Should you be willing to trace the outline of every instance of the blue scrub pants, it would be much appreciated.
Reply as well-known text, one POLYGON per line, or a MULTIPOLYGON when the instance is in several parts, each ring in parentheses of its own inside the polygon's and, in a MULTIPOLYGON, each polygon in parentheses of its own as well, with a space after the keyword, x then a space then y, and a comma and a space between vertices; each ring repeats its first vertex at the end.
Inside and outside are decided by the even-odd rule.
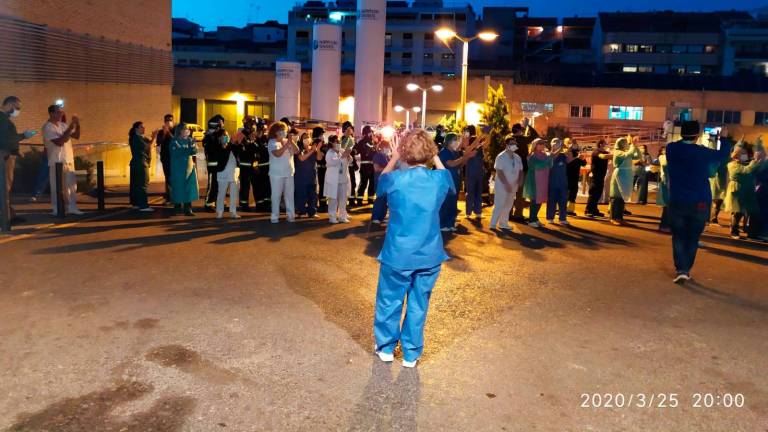
POLYGON ((465 182, 466 192, 466 213, 469 217, 473 212, 478 215, 482 213, 483 173, 475 173, 473 174, 467 175, 465 182))
POLYGON ((439 212, 440 218, 440 228, 453 228, 456 224, 456 220, 458 212, 458 206, 457 208, 458 198, 458 194, 449 193, 446 197, 441 207, 439 212))
MULTIPOLYGON (((377 194, 373 205, 372 212, 372 220, 384 221, 388 211, 388 206, 386 196, 380 196, 377 194)), ((374 184, 377 185, 379 184, 380 173, 376 173, 374 176, 374 184)))
POLYGON ((294 195, 295 199, 296 213, 301 214, 307 214, 310 216, 314 216, 317 212, 317 186, 313 183, 297 183, 295 185, 295 190, 294 195))
POLYGON ((564 221, 566 220, 567 212, 566 208, 568 199, 569 192, 567 187, 555 188, 550 188, 548 192, 548 198, 546 212, 546 220, 554 220, 556 209, 559 209, 559 220, 564 221))
POLYGON ((382 263, 380 270, 377 292, 374 325, 374 333, 377 351, 393 353, 398 340, 400 342, 404 360, 411 362, 417 360, 423 352, 423 332, 431 293, 441 270, 441 265, 426 269, 408 270, 399 270, 382 263), (404 300, 407 304, 405 317, 401 325, 401 319, 404 300))

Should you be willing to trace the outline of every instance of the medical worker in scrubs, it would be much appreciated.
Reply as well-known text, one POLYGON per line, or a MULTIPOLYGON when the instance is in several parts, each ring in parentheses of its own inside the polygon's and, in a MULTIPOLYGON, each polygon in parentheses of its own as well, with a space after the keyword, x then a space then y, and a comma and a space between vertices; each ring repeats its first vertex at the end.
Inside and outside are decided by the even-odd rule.
POLYGON ((393 148, 392 158, 382 174, 377 190, 377 196, 386 196, 390 209, 390 218, 382 250, 378 258, 381 264, 377 291, 374 324, 375 350, 381 361, 393 362, 395 346, 400 342, 404 367, 415 367, 423 351, 423 332, 431 293, 441 269, 442 262, 448 259, 439 228, 439 210, 447 195, 455 192, 453 179, 437 156, 437 147, 427 132, 420 130, 415 130, 406 135, 399 147, 393 148), (395 170, 396 163, 402 159, 407 165, 407 169, 395 170), (404 303, 407 303, 405 316, 401 325, 401 316, 404 303), (426 164, 432 160, 437 170, 428 169, 426 164))
POLYGON ((546 216, 548 224, 553 224, 556 211, 559 215, 559 222, 563 225, 569 225, 567 218, 568 184, 567 166, 572 161, 572 157, 570 153, 565 151, 562 140, 558 138, 554 138, 551 142, 551 148, 552 166, 549 172, 548 190, 547 201, 546 216))
MULTIPOLYGON (((482 218, 482 204, 483 184, 485 179, 484 156, 482 147, 474 149, 474 155, 466 161, 465 174, 465 189, 466 217, 468 218, 474 213, 476 219, 482 218)), ((475 126, 470 125, 464 128, 464 137, 468 143, 465 147, 472 146, 478 139, 475 126)))
POLYGON ((505 151, 503 151, 496 157, 494 165, 495 172, 494 187, 494 206, 490 223, 490 229, 496 229, 497 226, 504 230, 512 230, 508 223, 511 209, 512 209, 521 180, 523 169, 522 160, 516 152, 518 148, 516 138, 511 134, 505 138, 505 151))
POLYGON ((450 173, 454 182, 454 189, 456 192, 448 195, 442 205, 440 211, 440 225, 441 231, 448 232, 457 232, 456 221, 458 213, 458 194, 461 188, 461 168, 466 164, 468 160, 476 156, 478 150, 487 140, 487 136, 482 137, 472 143, 469 147, 465 148, 463 154, 460 150, 459 136, 453 133, 448 133, 444 138, 444 147, 439 151, 438 156, 443 164, 450 173))
POLYGON ((633 184, 633 161, 641 159, 640 151, 635 145, 631 136, 617 138, 613 154, 613 163, 614 167, 610 185, 610 215, 611 223, 615 225, 622 225, 624 222, 623 217, 625 213, 625 203, 629 201, 631 197, 633 184))

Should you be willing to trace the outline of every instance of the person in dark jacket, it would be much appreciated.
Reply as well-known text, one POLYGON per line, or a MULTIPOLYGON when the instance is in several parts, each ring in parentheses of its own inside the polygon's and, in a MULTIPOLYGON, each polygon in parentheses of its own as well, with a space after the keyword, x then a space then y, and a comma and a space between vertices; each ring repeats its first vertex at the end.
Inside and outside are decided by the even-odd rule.
POLYGON ((142 212, 150 212, 155 211, 149 205, 147 191, 149 183, 151 158, 150 150, 158 131, 154 131, 151 138, 144 137, 145 129, 142 121, 136 121, 132 126, 129 132, 129 143, 132 157, 130 161, 130 194, 129 192, 130 203, 134 208, 142 212))
POLYGON ((578 192, 579 180, 581 172, 581 168, 586 165, 586 161, 580 155, 580 148, 576 139, 565 138, 565 147, 571 156, 571 159, 567 166, 568 192, 568 199, 567 214, 570 216, 576 216, 575 207, 578 192))
POLYGON ((227 190, 229 190, 229 210, 231 219, 239 219, 240 217, 237 213, 237 201, 239 197, 239 172, 240 156, 242 152, 242 144, 231 141, 229 135, 225 132, 220 139, 220 147, 217 151, 217 158, 218 162, 216 176, 217 183, 216 214, 217 219, 223 218, 224 206, 224 201, 227 194, 227 190))
MULTIPOLYGON (((531 143, 537 138, 539 138, 539 134, 534 128, 527 125, 524 127, 521 123, 517 123, 512 126, 512 133, 515 138, 518 147, 516 152, 521 159, 523 166, 523 178, 525 178, 528 168, 528 159, 531 143)), ((514 203, 513 213, 512 217, 519 222, 525 222, 525 218, 523 214, 523 210, 530 205, 526 200, 523 193, 523 187, 518 187, 517 194, 514 203)))
POLYGON ((171 163, 170 152, 170 144, 174 137, 174 119, 172 114, 166 114, 163 119, 163 126, 154 132, 153 132, 156 136, 156 143, 157 147, 160 152, 160 159, 165 179, 165 188, 164 199, 166 204, 171 203, 170 192, 170 181, 171 177, 170 168, 171 163))
POLYGON ((324 194, 324 184, 327 167, 325 159, 325 154, 327 151, 327 145, 324 138, 325 130, 319 126, 312 129, 312 143, 313 147, 317 148, 318 155, 317 164, 317 173, 319 192, 318 190, 319 208, 320 211, 325 211, 327 207, 324 194))
POLYGON ((243 120, 243 126, 238 132, 235 140, 241 146, 241 150, 239 160, 239 182, 240 186, 239 197, 239 206, 241 211, 250 211, 250 195, 252 189, 254 196, 254 202, 256 202, 257 177, 256 172, 258 169, 258 160, 257 155, 258 151, 256 126, 257 122, 255 117, 251 116, 246 116, 243 120))
POLYGON ((605 180, 608 170, 609 161, 613 158, 613 154, 606 149, 606 140, 600 139, 597 143, 594 151, 592 152, 590 165, 591 175, 591 182, 588 194, 588 200, 585 211, 585 215, 591 217, 603 217, 606 215, 599 211, 598 205, 604 191, 605 180))
POLYGON ((269 173, 269 159, 268 140, 266 126, 263 122, 258 122, 256 128, 257 128, 256 137, 257 152, 256 156, 258 161, 256 172, 256 187, 254 190, 254 198, 256 201, 256 211, 270 211, 271 207, 271 187, 269 173))
MULTIPOLYGON (((465 201, 466 207, 465 212, 468 219, 473 213, 478 220, 482 217, 482 201, 483 185, 485 177, 485 172, 484 155, 482 147, 475 149, 475 154, 466 161, 465 168, 465 201)), ((474 125, 468 125, 464 130, 464 149, 468 146, 472 146, 477 138, 476 129, 474 125)))
POLYGON ((372 128, 367 124, 362 130, 363 138, 355 145, 353 154, 359 155, 360 159, 360 182, 355 197, 358 206, 362 206, 364 196, 367 188, 367 202, 372 205, 374 201, 375 190, 374 175, 373 157, 376 152, 376 146, 374 145, 372 128))
POLYGON ((210 119, 208 123, 208 129, 205 134, 203 140, 203 147, 207 163, 208 178, 207 187, 207 192, 205 206, 207 211, 214 212, 216 200, 218 193, 218 183, 216 175, 219 169, 219 154, 222 148, 223 137, 227 134, 227 141, 229 138, 224 127, 224 117, 217 114, 210 119))
MULTIPOLYGON (((3 101, 2 106, 0 106, 0 163, 5 164, 6 174, 6 185, 5 196, 10 204, 10 192, 13 184, 14 176, 15 162, 16 158, 19 154, 19 143, 24 139, 32 138, 37 132, 31 130, 27 130, 22 133, 18 133, 15 125, 12 120, 16 118, 21 112, 21 99, 15 96, 8 96, 3 101)), ((8 204, 10 223, 18 223, 24 221, 16 216, 13 208, 8 204)), ((5 204, 0 207, 0 212, 4 211, 5 204)))

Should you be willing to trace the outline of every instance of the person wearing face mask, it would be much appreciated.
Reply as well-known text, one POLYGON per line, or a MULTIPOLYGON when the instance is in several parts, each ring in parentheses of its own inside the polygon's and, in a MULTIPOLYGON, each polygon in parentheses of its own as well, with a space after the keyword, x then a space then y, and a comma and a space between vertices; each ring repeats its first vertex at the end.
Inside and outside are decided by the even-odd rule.
POLYGON ((268 147, 268 138, 265 124, 262 122, 258 122, 256 129, 257 160, 258 164, 255 174, 256 178, 256 185, 254 188, 254 198, 256 202, 255 206, 257 211, 271 212, 271 187, 269 174, 270 168, 269 163, 270 157, 268 147))
MULTIPOLYGON (((525 126, 519 123, 512 125, 512 133, 516 139, 518 147, 517 153, 521 158, 523 165, 523 176, 525 176, 528 170, 528 159, 531 143, 540 136, 537 131, 526 122, 525 126)), ((512 217, 521 222, 525 221, 523 210, 530 204, 525 200, 523 188, 518 188, 517 196, 514 203, 514 211, 512 217)))
MULTIPOLYGON (((482 199, 485 169, 484 164, 484 154, 482 148, 478 147, 472 157, 467 160, 465 168, 465 189, 466 195, 465 199, 466 207, 465 212, 468 219, 473 213, 477 219, 482 218, 482 199)), ((475 125, 468 125, 464 130, 464 136, 467 144, 470 146, 478 139, 475 125)))
POLYGON ((329 222, 333 224, 350 222, 346 209, 347 203, 347 195, 351 192, 349 174, 349 166, 352 160, 352 148, 344 148, 335 135, 329 138, 329 149, 325 156, 327 169, 325 180, 324 194, 328 199, 328 204, 329 222))
POLYGON ((277 122, 270 125, 268 136, 269 140, 268 144, 270 167, 271 205, 271 223, 279 223, 279 218, 281 197, 285 202, 285 208, 288 222, 295 221, 294 200, 295 188, 294 179, 295 169, 293 157, 299 150, 295 142, 295 133, 289 133, 289 126, 282 122, 277 122))
POLYGON ((169 146, 174 137, 174 127, 173 116, 170 114, 166 114, 163 119, 163 123, 162 127, 152 133, 156 135, 156 143, 157 147, 160 152, 160 159, 165 179, 165 188, 164 199, 166 204, 170 203, 170 180, 171 176, 170 169, 170 153, 169 146))
MULTIPOLYGON (((718 218, 723 206, 724 201, 727 193, 729 177, 727 165, 730 161, 730 155, 734 149, 730 149, 727 157, 720 161, 712 167, 710 182, 712 198, 714 206, 712 215, 710 222, 716 225, 719 224, 718 218)), ((716 149, 717 142, 713 139, 709 139, 709 149, 716 149)), ((743 137, 739 142, 743 142, 743 137)))
POLYGON ((639 145, 640 159, 634 161, 634 180, 633 178, 634 186, 638 191, 638 197, 636 203, 643 205, 647 204, 648 186, 648 169, 652 164, 652 158, 648 150, 646 145, 639 145))
POLYGON ((458 193, 461 189, 461 170, 470 159, 476 156, 478 150, 486 141, 486 136, 469 144, 468 138, 465 138, 466 148, 462 151, 459 136, 453 133, 449 133, 445 135, 444 143, 444 147, 439 151, 438 156, 442 163, 450 174, 454 184, 454 192, 449 192, 440 208, 440 229, 444 232, 457 232, 456 221, 458 214, 458 193))
POLYGON ((362 128, 363 137, 354 147, 354 154, 358 155, 360 162, 360 181, 356 192, 355 199, 358 206, 362 206, 364 196, 367 188, 367 200, 368 204, 373 204, 375 190, 374 179, 373 156, 376 150, 373 140, 373 132, 371 126, 367 125, 362 128))
MULTIPOLYGON (((15 96, 8 96, 3 101, 2 106, 0 106, 0 163, 5 164, 6 174, 6 185, 5 196, 10 204, 10 193, 13 183, 16 158, 19 154, 19 144, 22 140, 30 138, 37 133, 29 129, 22 133, 18 133, 15 125, 12 120, 17 118, 21 111, 21 99, 15 96)), ((12 224, 24 221, 15 215, 15 210, 8 203, 9 214, 9 218, 12 224)), ((4 211, 5 205, 1 205, 0 211, 4 211)))
POLYGON ((538 219, 538 214, 542 205, 547 202, 548 198, 549 184, 549 172, 552 167, 552 157, 547 151, 547 144, 545 140, 538 138, 532 142, 532 151, 528 158, 528 171, 525 176, 524 189, 524 197, 530 201, 529 226, 536 228, 542 227, 538 219))
POLYGON ((744 222, 746 234, 750 237, 757 237, 756 225, 752 219, 758 208, 756 189, 756 179, 755 174, 765 166, 765 152, 756 152, 754 159, 750 161, 749 155, 745 146, 740 143, 735 146, 731 156, 732 161, 727 164, 729 178, 728 187, 724 204, 726 210, 732 214, 730 233, 732 238, 740 239, 740 223, 744 222))
MULTIPOLYGON (((391 156, 391 151, 390 142, 387 140, 382 140, 379 145, 377 151, 374 155, 372 160, 374 169, 374 184, 378 184, 382 172, 388 163, 391 156)), ((372 218, 371 222, 374 224, 381 224, 387 215, 388 209, 386 198, 376 196, 373 206, 372 213, 372 218)))
POLYGON ((603 217, 604 213, 600 212, 598 206, 604 191, 605 180, 608 170, 609 161, 613 156, 606 148, 606 142, 603 138, 596 143, 596 147, 591 156, 590 168, 591 174, 591 182, 588 194, 588 199, 585 211, 585 216, 592 217, 603 217))
POLYGON ((67 207, 67 213, 78 215, 84 214, 77 207, 77 180, 74 162, 74 153, 71 140, 80 138, 81 129, 79 118, 74 114, 71 119, 71 123, 67 124, 64 120, 65 113, 62 107, 58 105, 52 105, 48 107, 49 118, 42 128, 42 134, 48 157, 49 162, 52 214, 57 216, 56 171, 56 164, 61 162, 63 167, 62 180, 62 187, 65 203, 67 207))
POLYGON ((568 203, 567 214, 570 216, 576 216, 575 207, 578 194, 579 181, 582 167, 586 166, 586 160, 580 156, 580 147, 576 139, 566 138, 564 145, 571 157, 571 159, 567 167, 568 189, 568 203))
POLYGON ((151 147, 157 135, 157 131, 153 131, 151 139, 144 136, 145 128, 142 121, 136 121, 132 126, 129 132, 129 144, 132 157, 129 165, 130 167, 130 203, 134 208, 142 212, 151 212, 155 210, 149 206, 148 201, 147 189, 149 184, 151 157, 151 147))
POLYGON ((494 206, 490 223, 490 229, 494 230, 498 227, 504 230, 509 230, 513 229, 509 225, 509 216, 515 200, 518 187, 521 181, 523 171, 521 158, 517 153, 517 144, 514 135, 509 134, 505 139, 505 150, 499 153, 495 160, 494 167, 495 171, 494 188, 494 206))
POLYGON ((237 213, 237 203, 239 196, 240 156, 243 148, 241 142, 232 142, 228 134, 224 133, 221 137, 220 142, 220 148, 218 151, 218 170, 216 176, 217 183, 216 214, 216 219, 222 219, 224 211, 224 203, 227 193, 229 189, 229 208, 230 218, 235 219, 241 218, 237 213))
POLYGON ((248 115, 243 120, 243 127, 239 129, 236 135, 235 141, 240 144, 241 149, 239 157, 239 205, 240 211, 250 211, 250 200, 251 190, 253 190, 254 202, 257 202, 256 195, 257 184, 258 158, 257 132, 256 127, 257 122, 255 117, 248 115))
POLYGON ((174 137, 169 146, 169 150, 171 174, 171 202, 174 204, 176 213, 179 214, 183 211, 186 216, 195 216, 192 207, 192 203, 199 199, 199 191, 196 166, 194 157, 197 153, 198 149, 194 140, 191 136, 190 130, 186 124, 180 123, 176 128, 174 137))
POLYGON ((355 130, 353 125, 348 120, 342 124, 342 132, 343 134, 340 140, 341 148, 343 150, 351 149, 352 160, 349 167, 349 177, 351 185, 351 189, 352 193, 349 197, 349 206, 354 207, 356 204, 356 200, 354 194, 356 191, 356 171, 358 171, 358 166, 356 158, 356 153, 354 149, 355 144, 354 135, 355 130))
POLYGON ((611 180, 610 189, 610 215, 611 223, 615 225, 624 225, 625 203, 629 201, 631 197, 633 184, 633 174, 632 165, 634 160, 640 159, 641 155, 639 149, 635 146, 633 137, 629 136, 616 139, 615 148, 613 154, 613 163, 614 167, 611 180))
POLYGON ((567 167, 572 159, 572 154, 564 148, 563 140, 554 137, 551 142, 551 148, 552 166, 549 172, 548 192, 547 199, 546 217, 549 224, 553 224, 556 210, 559 215, 559 222, 563 225, 569 225, 567 218, 568 182, 567 173, 567 167))
POLYGON ((319 211, 327 211, 327 204, 325 201, 324 188, 326 169, 325 155, 327 148, 324 137, 325 131, 323 127, 318 126, 313 128, 312 133, 312 145, 317 148, 317 159, 316 163, 317 171, 317 182, 319 190, 318 193, 318 207, 319 211))
POLYGON ((299 141, 299 152, 294 156, 295 172, 295 198, 296 212, 299 217, 306 215, 311 218, 315 218, 319 217, 317 214, 317 162, 320 155, 320 145, 314 147, 311 136, 306 132, 301 134, 299 141))
POLYGON ((221 151, 225 135, 229 138, 224 127, 224 117, 217 114, 210 119, 208 123, 208 128, 202 141, 207 163, 207 169, 208 173, 207 180, 207 189, 205 207, 207 212, 215 212, 216 199, 218 195, 218 183, 216 175, 220 169, 225 167, 219 167, 219 154, 221 151))

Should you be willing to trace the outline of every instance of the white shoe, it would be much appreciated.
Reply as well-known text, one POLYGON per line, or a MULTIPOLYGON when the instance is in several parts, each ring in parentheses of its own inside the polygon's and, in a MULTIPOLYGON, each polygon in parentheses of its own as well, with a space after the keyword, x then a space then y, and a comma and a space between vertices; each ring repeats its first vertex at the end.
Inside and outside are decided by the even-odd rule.
POLYGON ((370 223, 380 225, 382 222, 381 221, 377 219, 374 219, 370 221, 372 222, 370 223))
POLYGON ((513 228, 507 224, 503 224, 505 225, 499 225, 499 228, 503 230, 507 230, 511 231, 513 228))
POLYGON ((387 353, 379 351, 376 352, 376 353, 381 361, 386 362, 393 362, 394 360, 394 355, 391 353, 387 353))
POLYGON ((223 213, 217 213, 216 215, 216 219, 222 219, 223 217, 223 213))
POLYGON ((345 218, 341 218, 340 221, 342 223, 351 223, 351 220, 347 217, 343 217, 345 218))
POLYGON ((295 222, 295 217, 293 216, 289 217, 287 217, 287 222, 291 223, 295 222))
POLYGON ((570 224, 571 223, 566 220, 564 220, 560 221, 561 224, 565 226, 569 226, 570 224))
POLYGON ((337 219, 335 218, 329 218, 329 223, 333 224, 337 224, 339 223, 337 219))
POLYGON ((66 211, 68 214, 77 215, 84 215, 85 213, 78 209, 74 209, 66 211))
POLYGON ((276 224, 279 223, 279 219, 270 219, 270 221, 272 224, 276 224))
POLYGON ((155 210, 153 208, 149 207, 147 207, 139 209, 140 212, 146 212, 146 213, 150 212, 154 212, 155 210))
POLYGON ((541 226, 542 225, 538 222, 531 222, 527 225, 533 228, 540 228, 541 226))
POLYGON ((692 278, 687 274, 683 273, 679 273, 673 280, 674 283, 680 284, 690 280, 692 278))
POLYGON ((402 365, 403 367, 408 368, 412 368, 416 367, 418 360, 418 359, 411 362, 404 360, 403 359, 402 365))
POLYGON ((453 230, 449 227, 445 227, 440 229, 443 232, 450 232, 453 230))
POLYGON ((240 219, 243 217, 239 215, 235 213, 236 214, 231 214, 230 217, 232 219, 240 219))

